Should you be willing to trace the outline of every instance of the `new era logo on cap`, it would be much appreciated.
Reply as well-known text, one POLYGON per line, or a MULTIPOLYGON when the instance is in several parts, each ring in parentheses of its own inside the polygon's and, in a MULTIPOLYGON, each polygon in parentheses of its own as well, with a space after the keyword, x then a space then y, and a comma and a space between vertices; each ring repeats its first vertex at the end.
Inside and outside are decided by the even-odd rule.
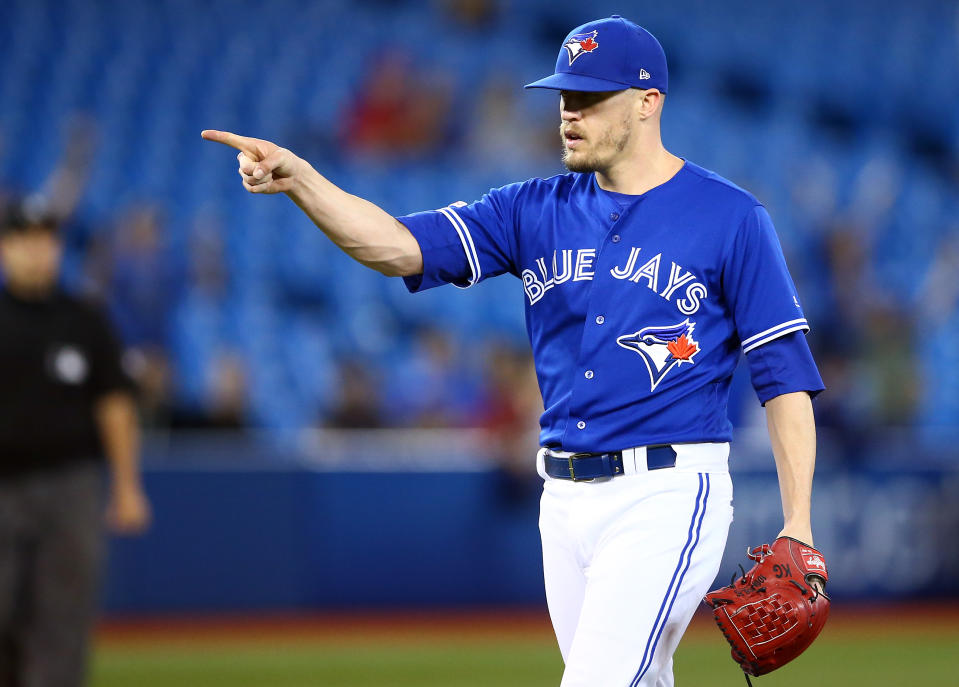
POLYGON ((613 91, 631 88, 648 89, 655 88, 666 94, 668 83, 666 58, 662 47, 653 35, 638 25, 617 15, 593 21, 573 29, 565 39, 558 54, 553 74, 530 84, 525 87, 575 91, 613 91))

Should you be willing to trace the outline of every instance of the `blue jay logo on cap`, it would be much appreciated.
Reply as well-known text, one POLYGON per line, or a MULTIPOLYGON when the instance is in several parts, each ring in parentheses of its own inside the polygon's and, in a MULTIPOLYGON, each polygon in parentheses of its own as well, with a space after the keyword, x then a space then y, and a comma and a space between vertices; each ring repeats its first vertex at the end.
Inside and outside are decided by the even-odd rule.
POLYGON ((693 358, 700 350, 699 343, 693 339, 692 333, 696 325, 687 318, 684 322, 675 325, 646 327, 634 333, 618 337, 617 342, 621 347, 635 352, 642 356, 649 372, 652 392, 658 385, 673 367, 680 366, 684 363, 695 364, 693 358))
POLYGON ((570 66, 578 58, 584 54, 589 53, 595 50, 599 47, 599 43, 595 40, 599 31, 594 31, 572 35, 563 46, 568 52, 570 66))

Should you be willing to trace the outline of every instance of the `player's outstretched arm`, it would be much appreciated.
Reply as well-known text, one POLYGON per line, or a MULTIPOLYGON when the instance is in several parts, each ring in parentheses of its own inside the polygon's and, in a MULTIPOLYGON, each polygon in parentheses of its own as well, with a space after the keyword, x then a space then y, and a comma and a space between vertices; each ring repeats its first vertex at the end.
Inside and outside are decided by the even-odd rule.
POLYGON ((311 165, 288 150, 268 141, 215 130, 204 130, 201 135, 204 139, 225 144, 238 150, 239 172, 244 187, 251 193, 286 193, 335 244, 357 261, 388 276, 406 276, 423 273, 423 259, 419 244, 405 226, 373 203, 345 192, 318 173, 311 165))
POLYGON ((811 531, 810 508, 812 482, 815 464, 816 438, 813 410, 809 394, 803 391, 780 395, 766 402, 767 423, 777 469, 784 514, 784 527, 779 536, 788 536, 810 545, 814 544, 811 531))

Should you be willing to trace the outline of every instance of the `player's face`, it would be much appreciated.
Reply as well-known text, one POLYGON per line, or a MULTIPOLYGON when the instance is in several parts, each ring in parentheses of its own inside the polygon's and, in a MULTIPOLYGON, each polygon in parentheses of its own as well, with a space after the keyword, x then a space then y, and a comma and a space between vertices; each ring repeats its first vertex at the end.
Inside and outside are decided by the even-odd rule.
POLYGON ((626 91, 597 92, 561 91, 561 120, 560 133, 563 144, 563 162, 571 172, 590 172, 607 170, 614 164, 627 148, 631 138, 634 113, 632 92, 626 91))

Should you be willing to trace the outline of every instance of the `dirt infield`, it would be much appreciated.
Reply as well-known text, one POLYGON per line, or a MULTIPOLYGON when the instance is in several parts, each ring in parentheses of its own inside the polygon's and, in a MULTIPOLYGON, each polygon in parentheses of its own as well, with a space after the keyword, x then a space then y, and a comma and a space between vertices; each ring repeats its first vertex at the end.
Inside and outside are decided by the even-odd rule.
MULTIPOLYGON (((117 617, 105 618, 97 630, 97 643, 116 644, 219 642, 285 643, 294 642, 350 642, 380 639, 392 642, 433 640, 532 639, 539 641, 553 636, 546 609, 532 609, 413 611, 367 611, 312 614, 272 614, 250 615, 117 617)), ((834 604, 825 632, 867 635, 888 635, 894 633, 938 633, 959 630, 959 600, 895 605, 834 604)), ((688 632, 694 634, 714 632, 711 616, 702 608, 694 618, 688 632)))
POLYGON ((205 642, 221 640, 227 642, 258 641, 351 641, 374 638, 392 641, 457 638, 548 637, 552 632, 546 609, 470 610, 432 611, 375 611, 335 612, 316 614, 283 614, 107 618, 100 623, 97 634, 98 640, 112 644, 123 643, 195 641, 199 637, 205 642))

